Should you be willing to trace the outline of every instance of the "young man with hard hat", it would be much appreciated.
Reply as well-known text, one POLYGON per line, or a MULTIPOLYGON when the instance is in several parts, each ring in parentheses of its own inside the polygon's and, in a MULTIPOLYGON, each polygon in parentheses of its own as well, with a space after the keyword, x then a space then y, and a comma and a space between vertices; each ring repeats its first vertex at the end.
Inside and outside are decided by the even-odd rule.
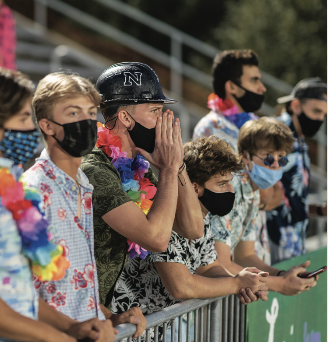
POLYGON ((163 113, 163 104, 176 102, 163 94, 157 75, 148 65, 135 62, 124 62, 112 66, 103 72, 95 85, 102 96, 100 107, 105 120, 105 125, 98 124, 98 138, 96 146, 91 153, 83 158, 81 167, 94 187, 93 198, 95 237, 95 254, 97 265, 101 303, 105 313, 111 302, 115 285, 126 263, 129 252, 131 258, 145 258, 149 252, 158 252, 166 250, 170 239, 172 230, 189 239, 196 239, 202 236, 204 229, 202 215, 196 194, 185 170, 179 120, 174 118, 172 111, 167 110, 163 113), (151 170, 149 163, 159 170, 158 183, 151 170))

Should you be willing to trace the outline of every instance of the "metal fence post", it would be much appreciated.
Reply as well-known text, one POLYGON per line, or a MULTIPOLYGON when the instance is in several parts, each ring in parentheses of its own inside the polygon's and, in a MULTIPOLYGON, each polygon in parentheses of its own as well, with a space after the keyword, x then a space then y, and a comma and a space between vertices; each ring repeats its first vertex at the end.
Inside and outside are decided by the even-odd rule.
POLYGON ((47 0, 34 0, 34 13, 35 27, 42 33, 44 32, 47 26, 47 0))
POLYGON ((220 298, 211 304, 210 319, 210 331, 211 341, 215 341, 220 342, 222 341, 222 301, 220 298))
POLYGON ((240 342, 244 342, 245 341, 245 337, 246 321, 246 314, 247 306, 243 304, 240 301, 240 342))
POLYGON ((57 46, 52 52, 50 59, 50 72, 58 71, 61 68, 62 64, 62 60, 61 62, 62 57, 66 56, 69 52, 69 51, 68 47, 64 45, 59 45, 61 46, 57 46))
MULTIPOLYGON (((183 80, 182 76, 183 72, 182 63, 182 37, 179 33, 175 32, 171 34, 171 54, 170 58, 171 76, 171 91, 176 100, 180 102, 182 98, 182 92, 183 80)), ((181 105, 180 115, 181 127, 182 139, 184 143, 190 141, 190 118, 189 113, 185 110, 183 105, 181 105)))
POLYGON ((234 322, 235 337, 234 335, 234 337, 235 341, 239 341, 239 333, 240 315, 240 302, 237 296, 235 294, 234 298, 235 302, 234 322))

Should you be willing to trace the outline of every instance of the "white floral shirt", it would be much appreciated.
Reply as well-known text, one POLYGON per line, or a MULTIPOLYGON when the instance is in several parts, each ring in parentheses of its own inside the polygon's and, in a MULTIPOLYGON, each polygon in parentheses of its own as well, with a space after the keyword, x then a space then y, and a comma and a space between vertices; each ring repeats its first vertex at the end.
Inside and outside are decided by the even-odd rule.
MULTIPOLYGON (((116 285, 112 303, 112 311, 116 313, 121 313, 128 310, 133 307, 139 306, 144 314, 148 314, 155 312, 179 302, 167 291, 154 265, 155 262, 169 262, 182 264, 186 266, 191 274, 194 274, 199 267, 208 265, 214 262, 217 258, 217 254, 215 248, 208 217, 207 215, 204 220, 204 235, 199 239, 193 240, 189 240, 172 231, 167 251, 160 253, 152 253, 143 260, 138 257, 133 259, 129 259, 116 285)), ((160 328, 159 335, 159 342, 162 337, 162 331, 160 328)))
POLYGON ((52 307, 75 320, 82 321, 97 317, 101 319, 106 319, 100 310, 98 284, 94 252, 94 236, 92 202, 93 186, 89 183, 88 179, 79 168, 77 178, 81 193, 81 218, 77 217, 78 207, 77 201, 79 189, 75 181, 52 162, 45 148, 34 165, 24 173, 24 181, 30 185, 38 188, 42 195, 45 214, 50 223, 48 230, 52 236, 53 242, 62 246, 64 251, 64 255, 70 262, 70 267, 66 272, 65 277, 59 281, 47 281, 41 282, 35 278, 35 286, 38 290, 41 298, 52 307))

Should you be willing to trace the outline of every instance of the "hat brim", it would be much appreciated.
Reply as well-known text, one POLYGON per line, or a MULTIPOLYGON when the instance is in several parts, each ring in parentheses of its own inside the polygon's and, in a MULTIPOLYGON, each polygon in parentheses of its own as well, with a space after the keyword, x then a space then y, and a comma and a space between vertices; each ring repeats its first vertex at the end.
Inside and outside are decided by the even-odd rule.
POLYGON ((117 99, 103 100, 102 103, 113 102, 125 102, 130 103, 128 102, 135 103, 151 103, 158 102, 166 104, 174 104, 178 102, 177 100, 171 99, 166 97, 162 99, 125 99, 117 99))
POLYGON ((286 95, 288 96, 281 97, 277 99, 277 103, 281 104, 290 102, 295 99, 295 96, 293 95, 286 95))

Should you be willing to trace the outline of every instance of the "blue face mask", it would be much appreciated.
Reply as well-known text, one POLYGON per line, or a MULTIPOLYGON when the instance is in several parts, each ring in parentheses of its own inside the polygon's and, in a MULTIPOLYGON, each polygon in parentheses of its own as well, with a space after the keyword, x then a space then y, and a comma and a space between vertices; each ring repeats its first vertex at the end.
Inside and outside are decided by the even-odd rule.
POLYGON ((278 170, 274 170, 263 167, 258 165, 253 162, 253 168, 251 173, 248 169, 247 171, 252 181, 261 189, 267 189, 272 186, 276 183, 282 178, 282 173, 283 175, 282 169, 278 170))
POLYGON ((40 133, 37 129, 26 131, 14 130, 10 129, 6 129, 4 133, 4 137, 0 142, 0 149, 4 157, 10 159, 16 164, 24 164, 33 158, 38 146, 40 138, 40 133))

